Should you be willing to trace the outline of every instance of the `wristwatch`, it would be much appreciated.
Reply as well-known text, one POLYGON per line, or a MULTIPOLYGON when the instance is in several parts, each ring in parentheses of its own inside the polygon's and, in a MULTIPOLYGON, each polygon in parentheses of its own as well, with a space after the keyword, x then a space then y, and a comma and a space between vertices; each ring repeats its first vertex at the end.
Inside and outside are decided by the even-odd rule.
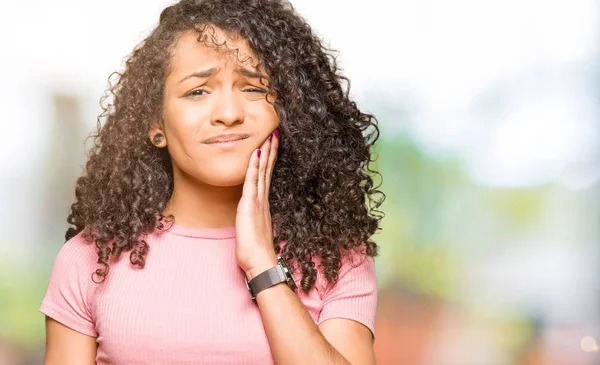
POLYGON ((246 287, 252 296, 252 299, 255 299, 257 294, 263 290, 280 283, 285 282, 294 291, 297 287, 297 286, 291 274, 287 265, 283 259, 277 256, 278 264, 275 266, 261 273, 249 281, 245 278, 246 287))

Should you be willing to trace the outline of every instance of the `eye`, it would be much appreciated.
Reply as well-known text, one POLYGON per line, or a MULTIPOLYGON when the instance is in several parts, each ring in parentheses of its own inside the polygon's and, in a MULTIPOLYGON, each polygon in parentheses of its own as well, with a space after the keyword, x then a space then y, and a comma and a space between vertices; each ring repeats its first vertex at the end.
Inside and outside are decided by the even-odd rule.
POLYGON ((267 91, 263 89, 259 88, 249 88, 244 91, 251 92, 266 93, 267 91))
POLYGON ((199 88, 190 91, 183 96, 200 96, 204 95, 202 93, 207 91, 201 88, 199 88))

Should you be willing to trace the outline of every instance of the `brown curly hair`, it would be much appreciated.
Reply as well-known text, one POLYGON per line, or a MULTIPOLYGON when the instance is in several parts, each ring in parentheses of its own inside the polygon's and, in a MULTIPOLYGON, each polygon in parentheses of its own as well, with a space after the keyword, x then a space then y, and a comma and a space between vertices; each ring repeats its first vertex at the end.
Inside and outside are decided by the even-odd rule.
POLYGON ((162 214, 173 191, 172 163, 166 149, 158 149, 148 141, 152 121, 161 118, 164 82, 169 70, 169 60, 178 36, 186 31, 196 30, 200 42, 206 26, 214 26, 228 33, 244 37, 269 76, 268 89, 277 95, 274 106, 279 118, 281 131, 286 137, 281 140, 269 197, 273 223, 276 228, 273 249, 287 261, 295 261, 302 274, 301 287, 306 293, 314 286, 317 271, 313 258, 320 258, 323 274, 330 283, 337 282, 344 252, 358 248, 362 255, 377 256, 379 247, 370 238, 379 228, 383 213, 377 209, 386 197, 374 183, 372 176, 380 174, 370 168, 371 148, 380 135, 374 115, 361 112, 349 97, 350 81, 338 72, 335 56, 328 50, 290 3, 277 0, 184 0, 163 10, 157 28, 128 56, 124 73, 116 73, 119 81, 111 84, 100 102, 102 109, 84 173, 76 182, 76 197, 67 220, 73 227, 66 230, 66 241, 83 231, 84 236, 98 248, 98 263, 103 266, 91 275, 103 281, 108 273, 110 257, 119 257, 123 251, 129 251, 132 265, 143 267, 148 247, 144 237, 174 218, 162 214))

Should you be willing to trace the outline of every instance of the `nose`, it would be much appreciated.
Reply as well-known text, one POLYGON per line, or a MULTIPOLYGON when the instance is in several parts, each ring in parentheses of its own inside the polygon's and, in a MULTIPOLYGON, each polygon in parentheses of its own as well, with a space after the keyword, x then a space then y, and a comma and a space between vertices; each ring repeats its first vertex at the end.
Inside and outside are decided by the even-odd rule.
POLYGON ((218 97, 213 99, 215 103, 212 114, 211 121, 212 125, 223 124, 230 126, 239 123, 243 123, 244 113, 242 102, 232 89, 227 88, 218 93, 218 97))

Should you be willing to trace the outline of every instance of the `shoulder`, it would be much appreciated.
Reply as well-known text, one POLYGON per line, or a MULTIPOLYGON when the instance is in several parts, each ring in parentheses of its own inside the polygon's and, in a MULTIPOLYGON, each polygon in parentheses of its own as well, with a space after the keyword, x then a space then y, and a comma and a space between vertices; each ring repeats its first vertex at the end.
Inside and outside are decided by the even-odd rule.
POLYGON ((92 275, 96 268, 97 256, 94 244, 86 238, 84 233, 80 232, 62 245, 57 252, 50 275, 46 292, 41 304, 40 311, 46 315, 71 328, 88 335, 93 336, 97 335, 94 324, 92 305, 94 293, 97 287, 92 280, 92 275))
POLYGON ((93 241, 87 236, 83 230, 58 247, 58 251, 55 256, 50 278, 50 286, 63 286, 68 283, 75 284, 82 288, 92 287, 93 281, 93 273, 102 266, 98 264, 98 257, 97 248, 93 241))
POLYGON ((55 268, 57 265, 72 268, 86 268, 91 269, 95 267, 98 258, 97 249, 94 243, 86 234, 84 230, 68 240, 59 248, 55 261, 55 268))
POLYGON ((338 280, 334 283, 329 283, 323 275, 318 279, 323 306, 317 324, 321 323, 330 318, 342 318, 351 319, 365 325, 374 335, 374 325, 378 296, 377 281, 374 262, 374 258, 357 249, 345 252, 342 256, 342 264, 338 272, 338 280))
POLYGON ((338 271, 338 277, 336 283, 329 283, 320 270, 319 271, 318 281, 321 290, 325 292, 333 290, 339 290, 348 285, 361 285, 372 286, 376 284, 376 277, 374 257, 368 255, 356 248, 356 249, 343 251, 341 255, 341 265, 338 271))

